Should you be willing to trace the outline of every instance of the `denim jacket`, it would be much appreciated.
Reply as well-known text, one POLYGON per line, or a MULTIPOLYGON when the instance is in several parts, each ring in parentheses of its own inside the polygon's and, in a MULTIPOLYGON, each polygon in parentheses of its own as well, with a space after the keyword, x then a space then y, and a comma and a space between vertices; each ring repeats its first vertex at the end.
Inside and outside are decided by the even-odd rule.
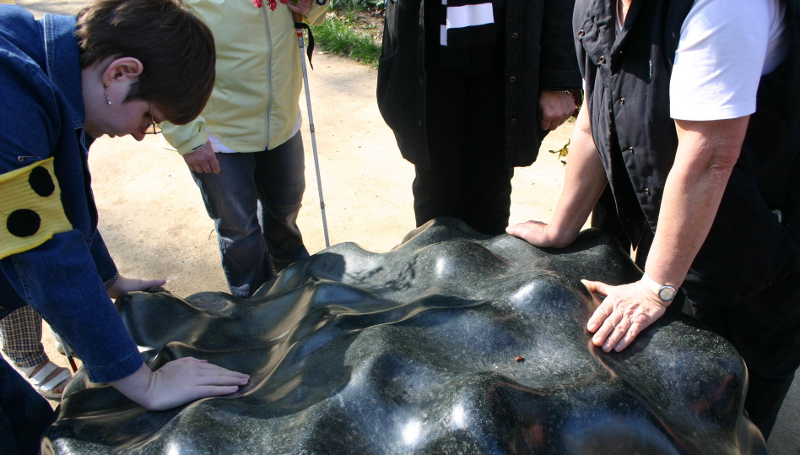
MULTIPOLYGON (((92 194, 87 158, 91 139, 83 132, 84 112, 79 48, 74 35, 76 17, 48 15, 37 21, 24 9, 9 5, 0 5, 0 147, 0 176, 53 156, 55 176, 61 188, 61 203, 73 230, 57 234, 38 247, 0 259, 0 318, 26 304, 35 309, 79 354, 90 379, 95 382, 109 382, 128 376, 141 366, 142 358, 126 331, 103 283, 117 274, 117 270, 97 229, 97 212, 92 194)), ((0 185, 0 198, 10 197, 0 185)))

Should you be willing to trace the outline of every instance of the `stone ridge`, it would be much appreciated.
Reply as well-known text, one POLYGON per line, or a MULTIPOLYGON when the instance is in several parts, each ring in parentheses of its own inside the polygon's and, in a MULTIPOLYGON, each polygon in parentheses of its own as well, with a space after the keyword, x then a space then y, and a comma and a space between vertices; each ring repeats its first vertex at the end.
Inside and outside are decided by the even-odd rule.
POLYGON ((60 453, 386 453, 561 453, 578 454, 605 453, 767 453, 762 437, 741 411, 747 378, 743 362, 730 344, 682 315, 667 314, 623 352, 606 355, 592 346, 585 326, 594 304, 579 278, 619 283, 637 279, 641 273, 613 240, 601 231, 585 231, 570 248, 543 251, 511 236, 484 237, 453 219, 437 219, 414 231, 389 253, 370 253, 351 243, 335 245, 289 267, 247 300, 221 293, 199 293, 182 300, 164 291, 136 294, 118 303, 121 315, 152 369, 172 359, 192 355, 250 375, 250 384, 232 397, 204 399, 167 412, 147 412, 107 386, 91 384, 80 372, 64 394, 60 416, 45 439, 45 451, 60 453))

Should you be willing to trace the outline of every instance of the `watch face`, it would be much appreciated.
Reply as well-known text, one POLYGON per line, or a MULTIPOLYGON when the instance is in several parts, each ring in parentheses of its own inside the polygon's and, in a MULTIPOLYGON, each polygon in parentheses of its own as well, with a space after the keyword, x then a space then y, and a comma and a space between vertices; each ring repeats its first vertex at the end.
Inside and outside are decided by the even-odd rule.
POLYGON ((673 300, 676 294, 676 291, 674 287, 670 286, 662 286, 658 293, 659 297, 663 300, 665 301, 669 301, 673 300))

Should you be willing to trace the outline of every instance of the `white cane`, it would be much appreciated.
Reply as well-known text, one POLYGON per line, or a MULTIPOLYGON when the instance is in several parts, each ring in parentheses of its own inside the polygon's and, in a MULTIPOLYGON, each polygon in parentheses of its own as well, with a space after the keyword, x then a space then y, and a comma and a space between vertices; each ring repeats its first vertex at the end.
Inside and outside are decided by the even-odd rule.
POLYGON ((293 19, 296 25, 296 30, 298 39, 305 93, 312 146, 315 167, 319 198, 326 248, 330 247, 325 209, 317 150, 314 124, 313 119, 307 72, 305 60, 303 32, 301 27, 296 24, 302 24, 302 16, 298 13, 293 13, 293 19))

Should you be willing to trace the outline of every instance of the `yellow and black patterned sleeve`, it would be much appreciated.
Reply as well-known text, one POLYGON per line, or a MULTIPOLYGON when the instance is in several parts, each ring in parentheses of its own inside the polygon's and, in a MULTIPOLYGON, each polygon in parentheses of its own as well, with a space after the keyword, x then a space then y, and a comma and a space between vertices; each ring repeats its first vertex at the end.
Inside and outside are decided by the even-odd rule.
POLYGON ((61 191, 54 170, 54 158, 50 158, 19 169, 0 175, 0 259, 36 248, 56 234, 72 230, 72 226, 66 216, 61 199, 61 191))

